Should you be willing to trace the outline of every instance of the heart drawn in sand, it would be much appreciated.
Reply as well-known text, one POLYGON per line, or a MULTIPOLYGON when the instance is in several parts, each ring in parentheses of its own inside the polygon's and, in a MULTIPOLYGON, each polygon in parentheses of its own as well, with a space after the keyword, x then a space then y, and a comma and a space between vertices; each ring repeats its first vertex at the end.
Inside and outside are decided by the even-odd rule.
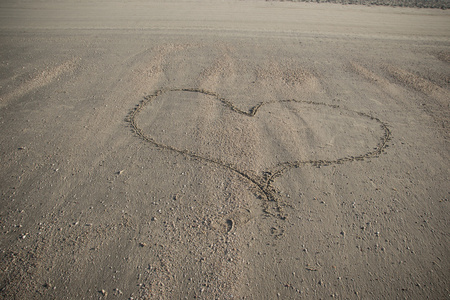
POLYGON ((142 139, 158 147, 231 170, 258 188, 264 199, 264 211, 281 219, 286 218, 279 203, 278 193, 272 184, 274 180, 288 170, 306 165, 312 165, 318 167, 345 163, 377 156, 384 151, 390 138, 390 131, 386 124, 377 118, 365 113, 350 110, 331 104, 302 100, 291 99, 261 102, 246 111, 239 109, 230 101, 213 92, 192 88, 182 89, 161 89, 143 99, 129 114, 127 120, 136 134, 142 139), (263 163, 259 165, 256 153, 262 153, 263 163), (274 206, 275 213, 268 211, 269 202, 274 206), (145 118, 138 118, 145 111, 145 118), (157 113, 161 109, 165 114, 157 113))

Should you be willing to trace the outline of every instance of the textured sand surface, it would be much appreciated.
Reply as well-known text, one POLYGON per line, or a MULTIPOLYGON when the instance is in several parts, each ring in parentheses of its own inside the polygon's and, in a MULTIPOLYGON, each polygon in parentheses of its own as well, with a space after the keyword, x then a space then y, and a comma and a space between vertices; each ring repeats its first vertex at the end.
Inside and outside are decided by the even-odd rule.
POLYGON ((446 299, 450 297, 449 186, 450 12, 439 10, 256 1, 3 1, 0 5, 0 281, 0 298, 9 299, 322 299, 446 299))

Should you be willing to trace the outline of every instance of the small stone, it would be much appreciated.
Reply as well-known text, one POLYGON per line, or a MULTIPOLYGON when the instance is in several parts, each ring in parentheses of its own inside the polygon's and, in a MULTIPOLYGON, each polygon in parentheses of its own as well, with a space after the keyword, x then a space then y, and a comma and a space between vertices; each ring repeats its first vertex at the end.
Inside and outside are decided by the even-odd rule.
POLYGON ((105 297, 106 297, 108 293, 103 289, 99 292, 105 297))
POLYGON ((123 293, 120 289, 116 288, 112 291, 114 291, 116 295, 122 295, 123 293))

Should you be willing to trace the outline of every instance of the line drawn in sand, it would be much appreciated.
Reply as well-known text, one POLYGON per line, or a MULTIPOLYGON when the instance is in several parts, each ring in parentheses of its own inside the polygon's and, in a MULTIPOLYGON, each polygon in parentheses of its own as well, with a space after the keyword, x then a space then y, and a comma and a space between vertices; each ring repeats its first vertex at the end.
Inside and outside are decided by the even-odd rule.
MULTIPOLYGON (((248 182, 254 185, 261 194, 258 198, 262 199, 263 211, 267 214, 281 220, 285 220, 286 216, 280 204, 280 197, 279 193, 273 185, 274 181, 284 173, 290 169, 307 165, 318 166, 316 167, 335 165, 353 161, 360 161, 369 158, 376 157, 384 151, 391 136, 391 132, 386 123, 377 118, 366 113, 346 109, 339 106, 326 103, 292 99, 268 101, 259 103, 246 111, 241 110, 230 101, 213 92, 202 89, 194 88, 175 88, 173 89, 159 89, 152 94, 144 97, 129 113, 126 120, 131 126, 133 132, 141 139, 152 144, 157 147, 178 153, 191 158, 201 160, 230 170, 236 173, 248 182), (145 133, 136 120, 137 115, 151 102, 160 96, 169 92, 182 92, 203 94, 212 97, 224 106, 234 112, 250 117, 254 117, 263 106, 275 103, 300 103, 330 108, 351 113, 356 115, 376 122, 382 129, 383 135, 379 137, 379 142, 370 149, 374 150, 365 153, 353 156, 349 156, 328 160, 307 160, 287 161, 278 163, 275 167, 264 171, 259 175, 251 170, 243 170, 237 166, 217 158, 207 157, 193 151, 182 149, 160 142, 153 137, 145 133), (271 212, 271 207, 274 212, 271 212)), ((228 231, 233 227, 233 222, 227 219, 228 231)))

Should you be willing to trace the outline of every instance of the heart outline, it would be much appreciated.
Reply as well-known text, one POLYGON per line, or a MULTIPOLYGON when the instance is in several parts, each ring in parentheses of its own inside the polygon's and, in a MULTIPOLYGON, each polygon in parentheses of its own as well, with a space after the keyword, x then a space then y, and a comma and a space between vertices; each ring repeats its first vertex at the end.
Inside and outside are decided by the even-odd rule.
POLYGON ((271 184, 286 171, 293 168, 298 168, 305 165, 310 165, 318 167, 340 164, 353 161, 361 161, 371 157, 375 157, 384 152, 388 142, 391 138, 391 132, 386 123, 377 118, 365 113, 343 108, 339 106, 322 102, 317 102, 306 100, 289 99, 268 101, 263 101, 252 107, 247 112, 238 108, 230 101, 216 93, 202 89, 196 88, 171 88, 156 90, 154 93, 146 96, 129 113, 126 120, 130 125, 133 131, 139 138, 156 146, 156 147, 172 151, 194 159, 200 160, 217 165, 223 168, 229 169, 255 185, 266 199, 268 203, 274 202, 276 214, 271 213, 268 206, 263 206, 263 211, 268 214, 282 220, 287 219, 279 202, 278 192, 271 184), (170 92, 185 92, 198 93, 213 97, 229 109, 237 113, 253 118, 262 106, 274 103, 286 103, 288 102, 308 104, 344 110, 375 121, 380 125, 384 132, 377 145, 373 148, 374 150, 355 156, 348 156, 331 160, 288 161, 279 163, 273 168, 263 172, 262 176, 255 174, 250 170, 242 170, 230 163, 224 162, 217 158, 210 158, 196 153, 186 149, 182 150, 175 147, 158 142, 150 136, 146 134, 139 126, 136 120, 136 116, 145 108, 145 106, 161 95, 170 92))

